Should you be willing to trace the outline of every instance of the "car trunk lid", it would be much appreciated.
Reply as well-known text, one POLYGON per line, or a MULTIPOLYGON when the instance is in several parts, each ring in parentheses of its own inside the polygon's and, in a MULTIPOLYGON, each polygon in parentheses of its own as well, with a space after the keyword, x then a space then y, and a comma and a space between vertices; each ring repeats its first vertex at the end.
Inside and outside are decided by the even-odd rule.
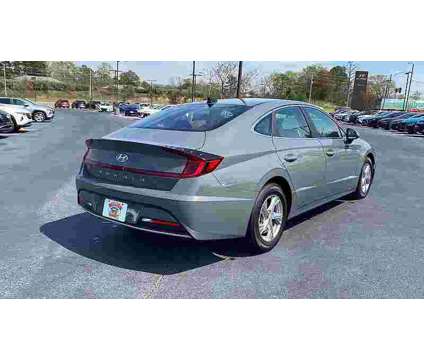
POLYGON ((203 145, 205 136, 204 132, 190 132, 129 128, 125 128, 100 139, 91 139, 87 141, 88 150, 84 158, 84 167, 87 175, 115 184, 160 190, 171 190, 181 177, 187 166, 190 152, 199 153, 196 149, 200 149, 203 145))

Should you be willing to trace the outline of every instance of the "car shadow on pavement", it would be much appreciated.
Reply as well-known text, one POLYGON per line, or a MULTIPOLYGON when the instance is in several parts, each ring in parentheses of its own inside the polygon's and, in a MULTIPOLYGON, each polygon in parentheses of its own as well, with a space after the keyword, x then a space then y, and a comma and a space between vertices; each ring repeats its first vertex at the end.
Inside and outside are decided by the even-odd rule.
MULTIPOLYGON (((40 228, 40 232, 58 244, 75 253, 100 262, 126 269, 165 275, 175 274, 215 263, 224 260, 256 255, 245 246, 246 239, 229 239, 213 241, 199 241, 174 237, 157 235, 129 228, 102 220, 87 213, 82 213, 44 224, 40 228)), ((337 200, 317 208, 288 221, 287 228, 293 228, 304 221, 343 203, 343 200, 337 200)))

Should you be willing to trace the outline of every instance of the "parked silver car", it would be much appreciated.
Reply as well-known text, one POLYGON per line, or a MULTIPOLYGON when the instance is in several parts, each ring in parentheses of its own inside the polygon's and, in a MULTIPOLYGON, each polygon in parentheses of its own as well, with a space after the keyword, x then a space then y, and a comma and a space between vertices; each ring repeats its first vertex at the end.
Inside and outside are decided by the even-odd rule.
POLYGON ((322 204, 349 194, 358 199, 368 194, 375 170, 375 152, 369 144, 360 138, 354 129, 342 129, 320 108, 307 103, 270 99, 229 99, 180 105, 148 117, 102 138, 86 140, 88 148, 76 181, 79 204, 90 213, 127 226, 152 232, 192 238, 201 240, 243 237, 258 251, 266 251, 275 246, 281 237, 288 219, 322 204))
POLYGON ((11 105, 21 106, 25 107, 29 111, 30 111, 32 115, 32 119, 37 122, 40 122, 54 118, 54 113, 55 113, 54 109, 48 106, 35 103, 30 100, 26 99, 9 97, 0 97, 0 104, 11 105))

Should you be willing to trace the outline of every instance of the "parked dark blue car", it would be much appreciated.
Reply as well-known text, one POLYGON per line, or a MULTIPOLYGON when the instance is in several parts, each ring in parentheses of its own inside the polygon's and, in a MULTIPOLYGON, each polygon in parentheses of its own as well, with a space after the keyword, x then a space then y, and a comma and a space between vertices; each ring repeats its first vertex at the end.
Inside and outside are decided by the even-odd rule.
POLYGON ((138 116, 139 114, 140 106, 137 104, 120 103, 119 108, 120 113, 122 113, 126 116, 138 116))

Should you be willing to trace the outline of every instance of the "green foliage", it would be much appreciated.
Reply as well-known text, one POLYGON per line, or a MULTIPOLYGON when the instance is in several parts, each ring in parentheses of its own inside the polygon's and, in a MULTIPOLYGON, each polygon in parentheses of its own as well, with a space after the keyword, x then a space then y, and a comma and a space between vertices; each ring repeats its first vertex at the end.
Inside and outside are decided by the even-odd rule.
POLYGON ((309 94, 311 82, 313 81, 312 92, 312 99, 315 101, 327 101, 338 104, 344 103, 346 97, 347 83, 347 75, 344 67, 336 66, 329 70, 320 65, 313 65, 305 67, 301 72, 288 71, 284 73, 272 73, 269 78, 264 78, 264 83, 266 83, 268 88, 264 89, 265 95, 278 98, 306 101, 309 99, 309 94))

